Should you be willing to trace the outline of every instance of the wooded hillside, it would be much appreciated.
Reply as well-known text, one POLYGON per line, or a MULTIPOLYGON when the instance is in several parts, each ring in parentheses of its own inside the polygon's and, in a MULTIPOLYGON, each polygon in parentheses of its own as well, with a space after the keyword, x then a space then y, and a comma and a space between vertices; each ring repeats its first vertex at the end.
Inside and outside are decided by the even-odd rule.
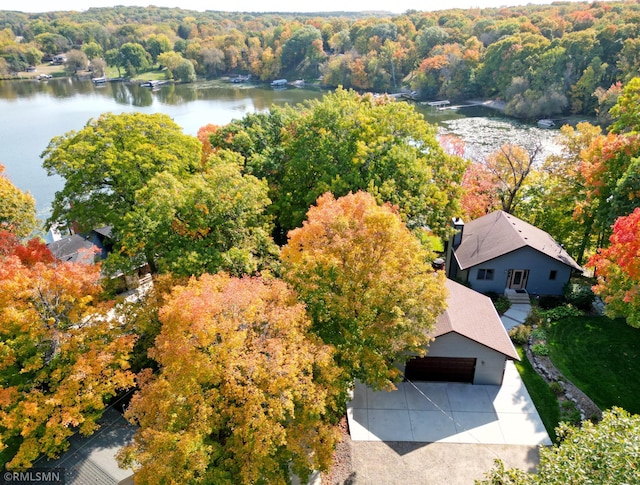
POLYGON ((7 76, 59 53, 81 51, 90 60, 103 60, 131 75, 160 64, 174 71, 188 59, 199 76, 212 77, 247 74, 264 81, 280 78, 316 80, 326 85, 376 91, 416 90, 421 98, 466 99, 476 97, 494 97, 506 100, 508 115, 534 118, 562 112, 589 115, 604 113, 615 103, 616 83, 625 82, 639 74, 640 30, 640 4, 633 2, 555 3, 551 5, 427 12, 409 11, 401 15, 379 13, 267 14, 204 12, 152 7, 92 8, 85 12, 54 12, 34 14, 0 11, 0 75, 7 76))

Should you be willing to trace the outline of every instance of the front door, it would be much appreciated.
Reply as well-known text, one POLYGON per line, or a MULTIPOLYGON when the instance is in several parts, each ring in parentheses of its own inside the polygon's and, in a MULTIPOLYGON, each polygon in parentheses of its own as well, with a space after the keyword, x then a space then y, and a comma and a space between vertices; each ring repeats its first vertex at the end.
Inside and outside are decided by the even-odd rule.
POLYGON ((528 277, 528 270, 511 270, 510 273, 509 285, 507 286, 511 289, 517 290, 526 288, 526 285, 528 277))

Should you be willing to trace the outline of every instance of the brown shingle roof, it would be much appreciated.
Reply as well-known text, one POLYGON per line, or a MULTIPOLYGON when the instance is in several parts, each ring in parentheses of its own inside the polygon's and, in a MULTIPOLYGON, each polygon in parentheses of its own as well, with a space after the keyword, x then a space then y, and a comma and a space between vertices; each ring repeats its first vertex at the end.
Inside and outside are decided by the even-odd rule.
POLYGON ((503 211, 496 211, 467 223, 464 228, 461 244, 454 251, 456 259, 462 270, 475 266, 516 250, 528 246, 579 271, 583 270, 561 246, 547 233, 503 211))
POLYGON ((452 332, 457 333, 501 353, 510 358, 520 360, 490 298, 460 284, 448 279, 446 285, 448 292, 447 302, 448 306, 444 313, 439 316, 435 329, 431 336, 436 337, 452 332))

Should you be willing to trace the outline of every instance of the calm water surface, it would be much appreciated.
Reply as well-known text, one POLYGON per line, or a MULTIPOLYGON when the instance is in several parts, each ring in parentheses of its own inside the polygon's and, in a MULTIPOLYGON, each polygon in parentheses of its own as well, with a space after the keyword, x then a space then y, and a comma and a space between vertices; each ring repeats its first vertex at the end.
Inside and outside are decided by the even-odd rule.
MULTIPOLYGON (((308 99, 320 98, 324 93, 318 90, 291 88, 277 91, 265 86, 231 84, 220 82, 202 82, 186 85, 167 84, 154 91, 132 84, 116 82, 97 87, 88 80, 65 78, 45 82, 31 81, 0 81, 0 160, 12 182, 21 189, 30 191, 36 199, 39 216, 45 219, 56 191, 62 189, 63 181, 60 177, 48 177, 42 167, 40 155, 53 137, 82 128, 88 120, 106 112, 118 113, 138 111, 145 113, 165 113, 174 119, 188 134, 195 135, 200 127, 209 123, 223 125, 248 113, 264 111, 273 105, 296 104, 308 99)), ((437 111, 422 105, 416 105, 430 122, 438 125, 441 132, 453 133, 464 139, 467 145, 467 155, 475 157, 493 151, 506 141, 527 146, 540 140, 550 152, 554 150, 552 139, 556 132, 543 130, 502 117, 499 113, 481 108, 464 108, 459 110, 437 111)))

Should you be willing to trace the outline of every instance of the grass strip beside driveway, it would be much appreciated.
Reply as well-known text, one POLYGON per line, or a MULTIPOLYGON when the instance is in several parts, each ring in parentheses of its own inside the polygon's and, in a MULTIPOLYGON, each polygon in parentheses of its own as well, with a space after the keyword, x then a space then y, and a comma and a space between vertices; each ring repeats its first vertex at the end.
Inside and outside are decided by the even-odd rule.
POLYGON ((555 428, 558 426, 560 418, 560 411, 557 398, 550 388, 547 382, 535 371, 521 347, 517 345, 516 349, 521 359, 520 363, 515 361, 515 365, 530 395, 551 440, 555 443, 556 439, 555 428))

